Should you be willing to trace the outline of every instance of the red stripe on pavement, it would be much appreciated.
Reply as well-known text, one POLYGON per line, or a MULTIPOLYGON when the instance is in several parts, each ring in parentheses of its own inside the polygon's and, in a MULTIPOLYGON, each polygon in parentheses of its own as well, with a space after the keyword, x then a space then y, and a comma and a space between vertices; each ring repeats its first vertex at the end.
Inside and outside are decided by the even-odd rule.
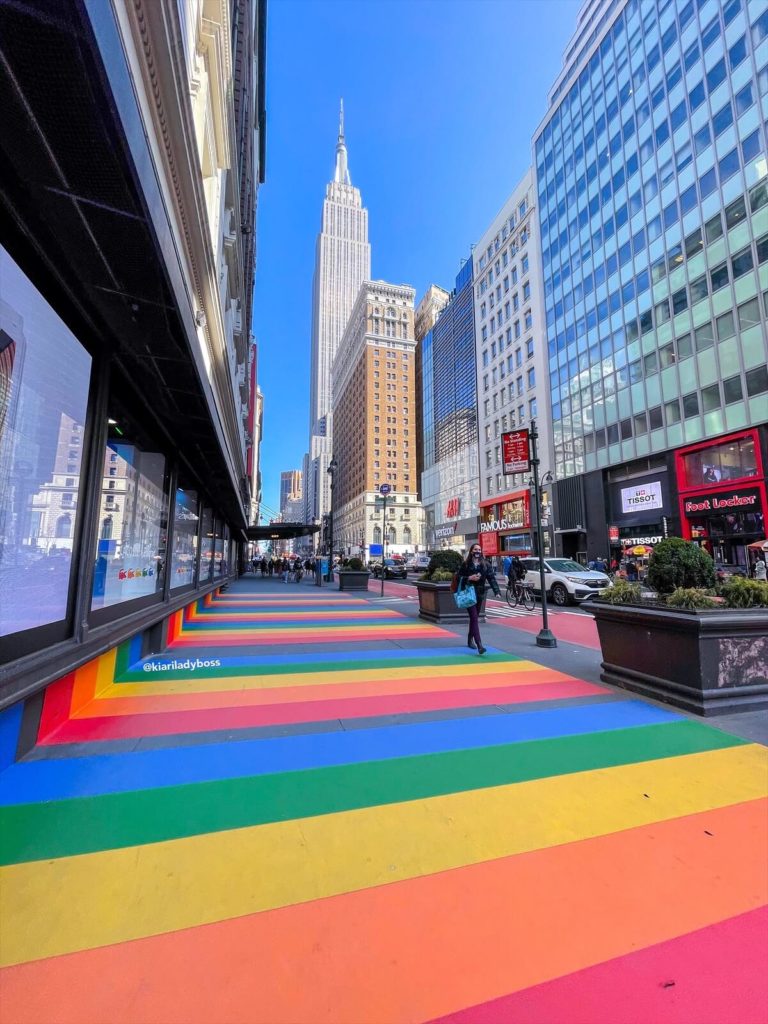
POLYGON ((387 695, 367 698, 340 699, 234 708, 206 709, 195 711, 138 713, 122 716, 96 717, 72 719, 49 737, 41 737, 41 745, 178 734, 327 720, 342 718, 357 718, 455 708, 531 702, 604 694, 604 690, 592 684, 575 680, 502 687, 387 695))
MULTIPOLYGON (((599 650, 600 644, 595 621, 591 615, 556 611, 548 615, 548 626, 559 640, 599 650)), ((525 617, 521 616, 513 618, 495 617, 489 622, 493 625, 500 625, 534 634, 539 632, 543 626, 540 608, 525 617)), ((492 602, 489 607, 495 607, 492 602)))

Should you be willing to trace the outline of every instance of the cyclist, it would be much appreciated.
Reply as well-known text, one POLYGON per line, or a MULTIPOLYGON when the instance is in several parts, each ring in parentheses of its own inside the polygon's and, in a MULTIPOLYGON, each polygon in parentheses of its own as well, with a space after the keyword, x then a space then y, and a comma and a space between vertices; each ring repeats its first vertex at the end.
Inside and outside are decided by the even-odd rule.
POLYGON ((508 585, 513 589, 517 583, 522 581, 526 575, 526 571, 518 555, 514 555, 511 561, 508 574, 508 585))

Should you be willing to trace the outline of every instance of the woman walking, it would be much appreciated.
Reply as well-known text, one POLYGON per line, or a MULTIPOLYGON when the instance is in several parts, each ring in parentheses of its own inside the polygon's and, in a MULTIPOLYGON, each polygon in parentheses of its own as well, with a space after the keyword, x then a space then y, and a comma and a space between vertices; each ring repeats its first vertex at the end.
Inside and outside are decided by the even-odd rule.
POLYGON ((490 587, 498 599, 501 595, 493 569, 483 558, 479 544, 473 544, 466 559, 459 570, 459 586, 470 586, 474 587, 477 600, 475 604, 467 609, 469 619, 468 646, 472 649, 477 649, 480 655, 486 654, 486 649, 482 643, 479 627, 479 619, 484 607, 486 587, 490 587))

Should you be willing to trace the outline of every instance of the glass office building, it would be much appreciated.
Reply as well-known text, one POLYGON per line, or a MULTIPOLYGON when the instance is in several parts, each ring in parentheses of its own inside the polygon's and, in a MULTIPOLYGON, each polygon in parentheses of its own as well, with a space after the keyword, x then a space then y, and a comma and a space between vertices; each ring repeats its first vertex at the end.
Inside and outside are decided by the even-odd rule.
POLYGON ((425 540, 430 550, 445 547, 463 548, 477 538, 477 513, 479 497, 477 474, 477 405, 474 328, 473 263, 471 255, 458 273, 450 300, 440 313, 434 325, 421 342, 421 371, 422 453, 421 498, 425 511, 425 540))
POLYGON ((765 513, 764 460, 768 394, 767 346, 768 292, 768 0, 660 0, 656 2, 586 3, 564 68, 550 96, 550 107, 533 140, 539 210, 555 468, 561 499, 563 533, 576 533, 568 553, 604 547, 620 527, 638 528, 642 523, 624 522, 610 500, 611 484, 665 474, 666 504, 646 526, 690 536, 672 453, 754 433, 758 456, 750 480, 760 491, 760 517, 765 513), (585 478, 598 473, 603 490, 585 478))

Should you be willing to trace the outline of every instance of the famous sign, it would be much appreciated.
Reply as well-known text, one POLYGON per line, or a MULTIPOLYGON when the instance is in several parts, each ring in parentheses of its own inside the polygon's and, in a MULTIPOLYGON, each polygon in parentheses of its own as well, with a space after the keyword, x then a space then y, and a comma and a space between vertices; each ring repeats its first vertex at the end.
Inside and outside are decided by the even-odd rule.
POLYGON ((530 471, 529 450, 529 431, 525 428, 501 434, 503 470, 504 474, 526 473, 530 471))

